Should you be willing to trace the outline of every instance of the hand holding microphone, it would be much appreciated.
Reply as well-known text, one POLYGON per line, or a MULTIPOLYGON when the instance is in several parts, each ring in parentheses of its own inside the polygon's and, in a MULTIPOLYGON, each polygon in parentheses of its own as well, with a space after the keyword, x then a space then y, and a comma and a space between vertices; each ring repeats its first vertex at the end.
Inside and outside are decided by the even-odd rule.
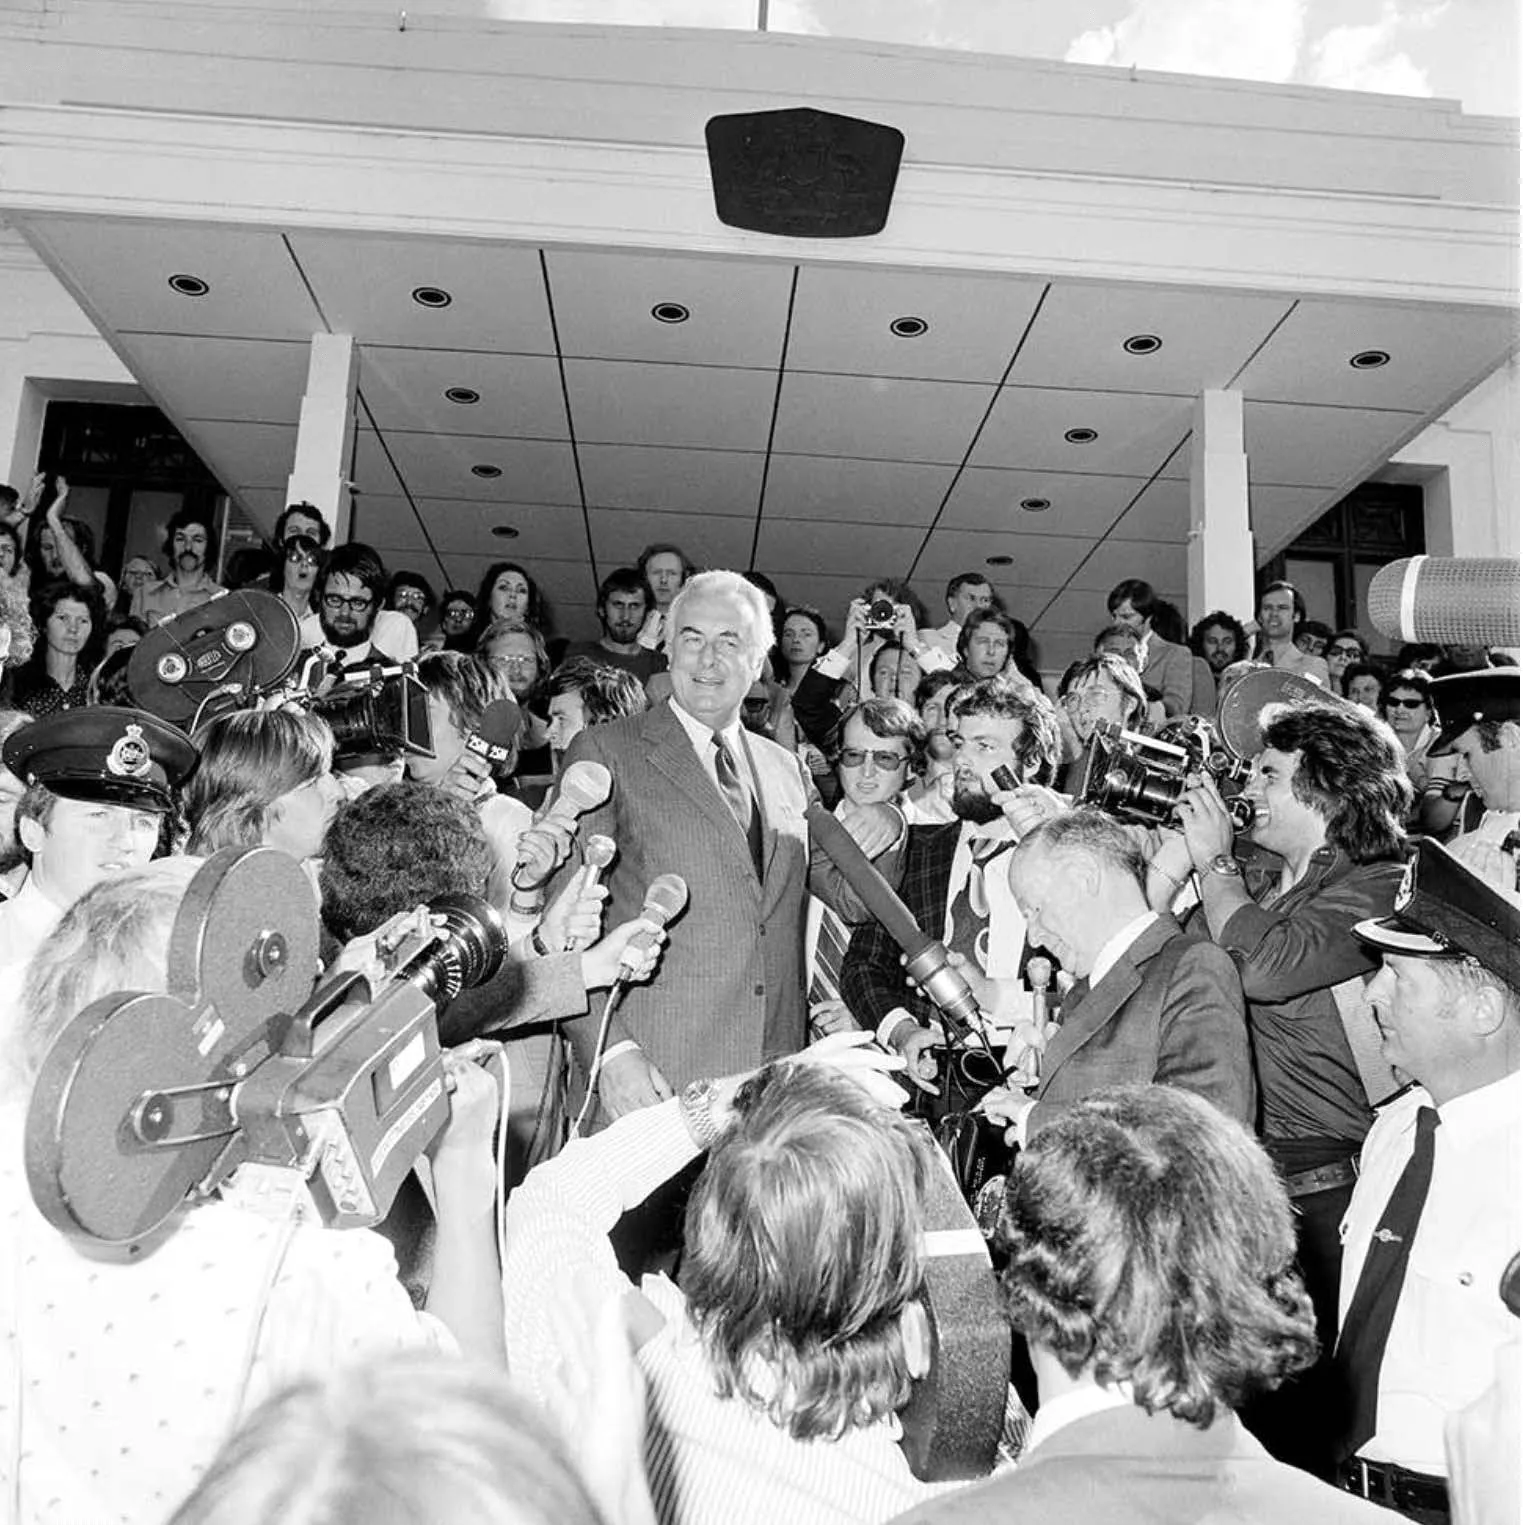
POLYGON ((678 874, 664 874, 655 879, 648 888, 640 918, 640 929, 627 944, 618 961, 617 980, 625 984, 648 975, 657 959, 659 939, 664 930, 684 908, 689 898, 689 892, 685 882, 678 874))

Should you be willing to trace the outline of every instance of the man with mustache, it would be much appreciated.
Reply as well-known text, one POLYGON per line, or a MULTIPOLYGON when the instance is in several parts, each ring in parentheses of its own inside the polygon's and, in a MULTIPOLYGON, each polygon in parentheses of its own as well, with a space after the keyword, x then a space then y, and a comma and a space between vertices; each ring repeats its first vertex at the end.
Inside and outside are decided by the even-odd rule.
POLYGON ((151 626, 201 605, 226 590, 210 576, 209 568, 217 564, 219 540, 210 513, 193 505, 177 511, 167 526, 162 548, 171 568, 167 577, 140 590, 135 596, 132 612, 151 626))

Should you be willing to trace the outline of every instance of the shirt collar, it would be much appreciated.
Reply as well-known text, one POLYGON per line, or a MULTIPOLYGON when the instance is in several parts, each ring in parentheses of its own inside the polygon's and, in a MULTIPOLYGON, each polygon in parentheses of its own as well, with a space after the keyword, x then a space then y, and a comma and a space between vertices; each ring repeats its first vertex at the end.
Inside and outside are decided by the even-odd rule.
POLYGON ((993 821, 981 825, 966 819, 962 819, 958 841, 959 849, 978 839, 995 840, 1013 844, 1017 841, 1015 834, 1003 813, 993 821))
POLYGON ((1513 1125, 1521 1113, 1522 1092, 1519 1069, 1493 1082, 1440 1104, 1438 1108, 1442 1126, 1457 1143, 1513 1125))
POLYGON ((1033 1420, 1027 1444, 1028 1452, 1032 1451, 1067 1425, 1095 1414, 1133 1404, 1132 1390, 1125 1382, 1107 1385, 1081 1386, 1045 1401, 1039 1408, 1033 1420))
POLYGON ((698 756, 705 758, 715 733, 728 748, 737 758, 741 751, 740 737, 741 725, 738 718, 729 726, 717 732, 685 711, 671 695, 668 701, 672 711, 680 722, 698 756))
POLYGON ((1114 934, 1101 949, 1089 972, 1089 984, 1092 989, 1096 988, 1113 967, 1127 952, 1132 945, 1156 919, 1156 913, 1147 909, 1114 934))

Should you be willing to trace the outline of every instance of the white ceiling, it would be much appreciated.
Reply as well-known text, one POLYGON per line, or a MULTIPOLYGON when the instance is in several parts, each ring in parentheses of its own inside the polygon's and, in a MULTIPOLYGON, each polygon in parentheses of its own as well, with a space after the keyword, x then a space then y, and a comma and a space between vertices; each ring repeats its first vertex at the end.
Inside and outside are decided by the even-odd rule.
POLYGON ((62 218, 23 226, 146 387, 258 523, 273 522, 292 464, 311 333, 351 332, 359 345, 354 532, 397 566, 472 588, 488 559, 508 556, 528 564, 551 601, 560 634, 591 635, 596 582, 652 539, 677 540, 698 562, 763 570, 790 600, 818 605, 837 623, 848 598, 876 573, 908 577, 938 615, 943 584, 955 571, 982 569, 1035 635, 1045 666, 1063 665, 1105 620, 1104 593, 1123 576, 1143 576, 1185 607, 1192 400, 1203 387, 1243 390, 1257 554, 1264 559, 1500 362, 1515 345, 1514 315, 1497 311, 771 262, 62 218), (167 285, 178 272, 202 277, 209 294, 187 299, 167 285), (411 300, 420 285, 449 291, 452 305, 434 310, 411 300), (1356 370, 1349 357, 1370 348, 1391 354, 1383 369, 1356 370), (906 315, 926 320, 922 337, 896 338, 888 325, 906 315), (658 303, 683 303, 690 320, 666 325, 650 314, 658 303), (1123 340, 1144 333, 1163 340, 1152 355, 1130 355, 1123 340), (445 399, 454 386, 480 393, 473 406, 445 399), (1090 444, 1067 443, 1066 430, 1096 429, 1090 444), (1025 498, 1048 498, 1047 512, 1020 512, 1025 498))

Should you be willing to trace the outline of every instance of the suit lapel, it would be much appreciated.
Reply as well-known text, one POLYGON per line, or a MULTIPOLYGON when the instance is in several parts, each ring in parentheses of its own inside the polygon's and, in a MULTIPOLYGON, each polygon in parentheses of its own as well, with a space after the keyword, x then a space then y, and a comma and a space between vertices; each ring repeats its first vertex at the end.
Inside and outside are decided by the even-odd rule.
POLYGON ((722 838, 750 870, 753 878, 755 872, 748 841, 713 780, 708 776, 684 728, 671 710, 668 701, 648 711, 644 728, 650 763, 690 799, 707 818, 714 821, 722 838))
POLYGON ((1176 924, 1167 917, 1159 917, 1134 941, 1125 954, 1116 961, 1099 986, 1093 986, 1073 1009, 1067 1021, 1047 1044, 1041 1060, 1038 1093, 1042 1094, 1061 1066, 1111 1021, 1142 985, 1143 966, 1177 931, 1176 924))

